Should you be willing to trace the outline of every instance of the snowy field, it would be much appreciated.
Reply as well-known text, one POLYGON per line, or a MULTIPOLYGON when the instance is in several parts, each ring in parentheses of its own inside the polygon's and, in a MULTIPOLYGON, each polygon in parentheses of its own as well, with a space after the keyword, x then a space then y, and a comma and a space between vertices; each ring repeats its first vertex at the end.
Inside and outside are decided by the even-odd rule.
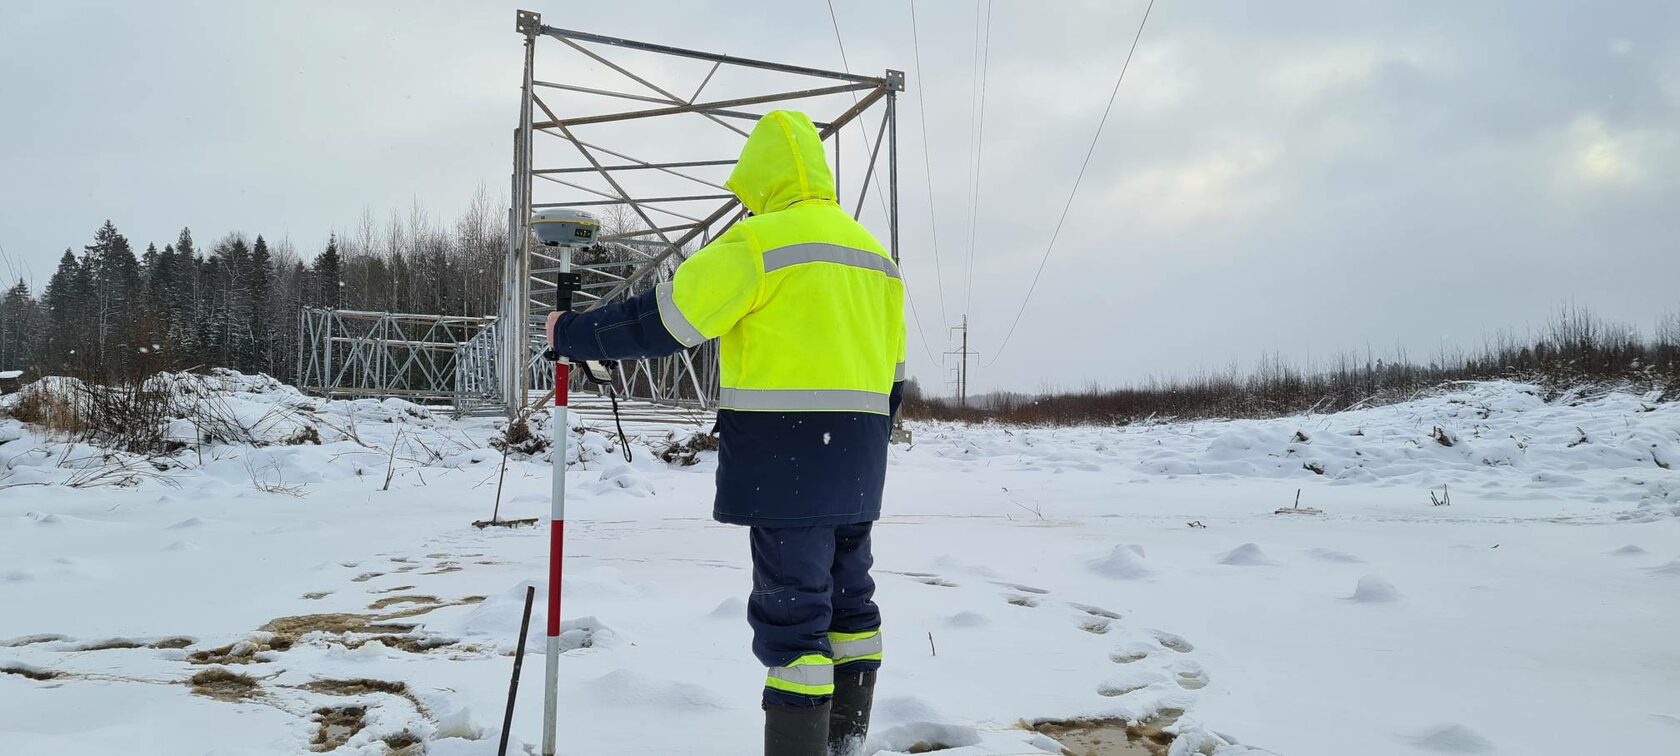
MULTIPOLYGON (((914 424, 915 445, 893 447, 885 517, 876 530, 877 576, 888 644, 870 753, 1045 754, 1061 747, 1027 726, 1045 720, 1122 718, 1175 732, 1171 754, 1672 754, 1680 732, 1680 407, 1625 394, 1549 397, 1531 386, 1473 384, 1401 405, 1312 417, 1082 429, 1020 429, 914 424)), ((157 465, 111 457, 92 447, 54 443, 11 419, 0 424, 0 755, 381 753, 494 754, 525 586, 545 574, 546 531, 472 528, 490 515, 502 455, 489 447, 497 420, 451 420, 399 401, 322 402, 261 379, 224 377, 213 396, 271 444, 195 444, 157 465)), ((756 754, 762 672, 747 650, 747 532, 709 520, 713 455, 685 468, 655 458, 660 433, 644 433, 627 465, 601 431, 577 428, 583 449, 571 467, 561 741, 563 754, 756 754)), ((503 517, 542 517, 547 509, 548 463, 542 454, 507 464, 503 517)), ((529 656, 512 738, 527 753, 540 736, 541 639, 529 656)), ((1132 753, 1111 742, 1094 753, 1132 753)))

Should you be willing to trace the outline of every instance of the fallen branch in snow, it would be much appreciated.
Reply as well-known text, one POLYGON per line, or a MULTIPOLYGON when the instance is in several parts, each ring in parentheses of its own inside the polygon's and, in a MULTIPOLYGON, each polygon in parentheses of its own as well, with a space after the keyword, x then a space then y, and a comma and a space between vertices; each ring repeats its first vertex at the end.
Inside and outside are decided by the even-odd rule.
POLYGON ((1323 510, 1311 507, 1301 508, 1300 503, 1301 488, 1297 490, 1293 506, 1281 508, 1274 511, 1275 515, 1292 514, 1315 515, 1323 514, 1323 510))
POLYGON ((1441 497, 1437 497, 1431 489, 1430 494, 1432 505, 1438 507, 1451 505, 1450 496, 1446 485, 1444 483, 1441 497))

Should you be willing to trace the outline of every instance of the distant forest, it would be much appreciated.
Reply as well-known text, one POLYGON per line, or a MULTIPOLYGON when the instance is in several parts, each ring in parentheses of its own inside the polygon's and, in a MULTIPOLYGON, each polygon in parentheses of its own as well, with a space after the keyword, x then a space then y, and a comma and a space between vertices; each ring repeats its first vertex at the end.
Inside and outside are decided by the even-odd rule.
POLYGON ((300 310, 309 306, 412 313, 488 315, 498 310, 507 238, 502 204, 481 192, 453 222, 438 223, 416 204, 405 217, 394 213, 382 224, 367 211, 351 234, 334 234, 321 249, 303 252, 259 234, 230 233, 206 244, 186 228, 162 247, 150 242, 143 251, 108 220, 81 250, 65 249, 52 276, 38 292, 20 277, 0 297, 0 370, 25 370, 27 378, 60 374, 108 381, 157 371, 216 366, 270 374, 289 381, 294 378, 300 310))
MULTIPOLYGON (((317 307, 427 314, 490 315, 498 311, 507 241, 503 203, 480 192, 453 221, 437 221, 418 205, 381 223, 365 211, 354 230, 333 234, 322 248, 303 252, 259 234, 229 233, 206 245, 184 227, 173 241, 141 250, 107 220, 79 252, 66 248, 53 274, 38 292, 20 277, 0 297, 0 370, 25 370, 25 380, 45 375, 68 375, 110 383, 167 370, 225 367, 295 380, 301 308, 317 307)), ((1347 354, 1316 368, 1304 369, 1272 356, 1255 368, 1157 380, 1135 386, 1034 394, 1002 393, 972 398, 967 404, 924 395, 913 382, 906 392, 906 415, 930 419, 1032 423, 1121 423, 1156 418, 1251 417, 1334 410, 1403 399, 1447 381, 1514 377, 1560 387, 1614 384, 1646 386, 1664 400, 1680 400, 1680 310, 1664 317, 1651 332, 1602 319, 1585 309, 1565 304, 1538 332, 1520 337, 1509 331, 1496 333, 1475 353, 1442 353, 1419 361, 1404 353, 1386 356, 1347 354)), ((611 234, 637 226, 627 207, 604 208, 603 227, 611 234)), ((599 250, 581 262, 600 262, 620 255, 599 250)))
POLYGON ((1247 373, 1234 367, 1227 371, 1149 381, 1133 387, 1092 386, 1083 390, 1028 394, 1005 392, 970 398, 968 402, 926 396, 915 386, 906 386, 904 409, 906 416, 923 419, 1039 425, 1125 424, 1150 420, 1276 417, 1304 413, 1328 413, 1407 400, 1454 381, 1509 379, 1537 384, 1558 395, 1577 390, 1624 389, 1644 394, 1653 402, 1680 401, 1680 310, 1661 317, 1652 333, 1601 318, 1585 308, 1565 303, 1537 332, 1520 337, 1510 330, 1494 333, 1475 352, 1444 350, 1422 362, 1402 351, 1384 358, 1371 354, 1343 353, 1324 365, 1305 370, 1273 354, 1247 373))

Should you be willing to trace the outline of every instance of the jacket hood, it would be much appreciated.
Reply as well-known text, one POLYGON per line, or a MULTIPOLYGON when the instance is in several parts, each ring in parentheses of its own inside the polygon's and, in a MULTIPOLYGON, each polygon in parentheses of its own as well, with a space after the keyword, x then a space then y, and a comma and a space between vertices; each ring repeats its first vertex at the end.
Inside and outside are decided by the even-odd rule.
POLYGON ((814 199, 836 201, 833 179, 818 132, 807 115, 796 111, 778 110, 770 112, 760 119, 748 138, 737 163, 725 185, 755 216, 782 210, 798 202, 814 199))

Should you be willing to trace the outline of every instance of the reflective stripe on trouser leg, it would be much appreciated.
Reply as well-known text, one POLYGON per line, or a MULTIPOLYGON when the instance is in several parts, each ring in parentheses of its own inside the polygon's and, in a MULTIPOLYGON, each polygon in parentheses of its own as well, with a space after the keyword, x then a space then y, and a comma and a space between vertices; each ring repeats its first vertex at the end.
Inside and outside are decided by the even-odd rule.
POLYGON ((881 661, 883 657, 883 646, 879 629, 864 632, 852 633, 829 632, 828 637, 832 650, 833 664, 838 666, 861 661, 881 661))
POLYGON ((817 655, 805 655, 782 667, 769 668, 765 686, 770 689, 803 696, 816 697, 832 696, 834 692, 833 662, 828 658, 817 655))

